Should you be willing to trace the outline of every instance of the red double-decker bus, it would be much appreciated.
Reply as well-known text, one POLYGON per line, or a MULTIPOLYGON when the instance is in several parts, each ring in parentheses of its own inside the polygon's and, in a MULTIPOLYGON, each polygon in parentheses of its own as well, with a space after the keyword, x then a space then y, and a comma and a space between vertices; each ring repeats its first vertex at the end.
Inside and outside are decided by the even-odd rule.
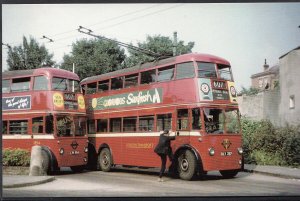
POLYGON ((17 148, 31 150, 32 146, 37 145, 41 146, 44 153, 49 159, 48 173, 62 167, 70 167, 75 171, 81 171, 87 163, 88 141, 86 129, 86 112, 85 105, 79 82, 79 77, 74 73, 64 70, 52 68, 41 68, 30 70, 22 70, 3 72, 2 75, 2 129, 3 149, 15 149, 17 148))
MULTIPOLYGON (((102 171, 109 171, 113 165, 119 165, 145 167, 160 167, 160 159, 153 151, 158 141, 160 132, 166 129, 170 130, 172 135, 176 135, 176 140, 171 143, 172 149, 176 158, 175 171, 181 179, 190 180, 195 175, 217 170, 225 177, 234 177, 242 167, 242 155, 241 132, 238 105, 236 99, 236 93, 230 63, 226 60, 212 55, 192 53, 147 63, 105 74, 84 79, 81 83, 84 90, 88 119, 88 136, 93 148, 94 156, 89 158, 90 162, 97 161, 102 171)), ((170 161, 166 164, 170 166, 170 161)))

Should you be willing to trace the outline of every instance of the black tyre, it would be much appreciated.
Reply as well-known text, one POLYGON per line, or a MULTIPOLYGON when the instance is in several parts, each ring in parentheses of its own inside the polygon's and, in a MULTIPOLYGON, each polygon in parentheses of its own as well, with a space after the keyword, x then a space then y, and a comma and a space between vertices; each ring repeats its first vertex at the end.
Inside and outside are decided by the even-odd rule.
POLYGON ((50 165, 50 156, 48 154, 46 150, 42 149, 42 162, 41 166, 43 174, 42 172, 42 174, 46 175, 50 175, 51 174, 50 165))
POLYGON ((188 150, 184 150, 179 154, 178 161, 178 174, 181 179, 186 180, 191 180, 195 175, 197 167, 197 164, 195 156, 192 151, 188 150))
POLYGON ((77 173, 82 172, 85 168, 85 166, 83 165, 79 165, 81 166, 72 166, 70 167, 73 172, 77 173))
POLYGON ((112 163, 112 159, 110 151, 108 148, 103 148, 105 149, 102 149, 98 157, 98 162, 101 170, 105 172, 107 172, 111 170, 112 163))
POLYGON ((224 178, 232 178, 236 176, 238 174, 239 170, 221 170, 219 171, 224 178))

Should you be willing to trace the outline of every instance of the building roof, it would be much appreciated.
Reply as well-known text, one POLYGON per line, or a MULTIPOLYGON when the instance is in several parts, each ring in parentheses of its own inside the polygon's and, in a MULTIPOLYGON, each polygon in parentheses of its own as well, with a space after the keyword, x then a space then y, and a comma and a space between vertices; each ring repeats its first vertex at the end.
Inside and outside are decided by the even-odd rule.
POLYGON ((295 50, 296 50, 300 49, 300 46, 299 46, 294 49, 279 57, 279 59, 281 59, 287 55, 291 52, 295 50))
POLYGON ((279 65, 277 64, 273 66, 267 70, 266 71, 255 74, 252 75, 251 78, 255 78, 267 75, 274 74, 278 74, 279 72, 279 65))

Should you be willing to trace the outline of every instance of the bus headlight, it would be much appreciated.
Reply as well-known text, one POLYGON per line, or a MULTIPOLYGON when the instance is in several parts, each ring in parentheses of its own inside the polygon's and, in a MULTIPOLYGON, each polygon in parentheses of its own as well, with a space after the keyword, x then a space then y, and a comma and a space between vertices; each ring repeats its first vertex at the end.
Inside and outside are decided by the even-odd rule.
POLYGON ((60 155, 63 155, 64 154, 64 150, 65 149, 61 148, 59 150, 60 155))
POLYGON ((212 156, 216 153, 215 152, 214 148, 209 148, 208 152, 209 150, 209 155, 212 156))
POLYGON ((88 147, 85 147, 84 150, 85 153, 89 152, 88 151, 88 147))
POLYGON ((238 152, 238 154, 242 155, 243 153, 243 149, 241 148, 237 148, 238 152))

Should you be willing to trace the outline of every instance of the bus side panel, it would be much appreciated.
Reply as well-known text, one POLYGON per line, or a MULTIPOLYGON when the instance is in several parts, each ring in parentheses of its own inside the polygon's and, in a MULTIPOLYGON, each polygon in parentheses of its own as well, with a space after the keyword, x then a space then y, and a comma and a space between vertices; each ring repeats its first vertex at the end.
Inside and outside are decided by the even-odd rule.
POLYGON ((241 141, 241 135, 232 136, 234 135, 218 135, 216 136, 212 135, 210 136, 203 136, 201 142, 199 142, 198 137, 191 138, 191 145, 197 149, 201 157, 204 171, 224 170, 237 169, 241 168, 239 162, 242 158, 242 156, 238 154, 238 148, 242 146, 241 141), (209 148, 214 148, 215 152, 215 156, 209 156, 209 148), (227 144, 223 142, 228 142, 226 143, 231 145, 226 149, 223 144, 227 144))

